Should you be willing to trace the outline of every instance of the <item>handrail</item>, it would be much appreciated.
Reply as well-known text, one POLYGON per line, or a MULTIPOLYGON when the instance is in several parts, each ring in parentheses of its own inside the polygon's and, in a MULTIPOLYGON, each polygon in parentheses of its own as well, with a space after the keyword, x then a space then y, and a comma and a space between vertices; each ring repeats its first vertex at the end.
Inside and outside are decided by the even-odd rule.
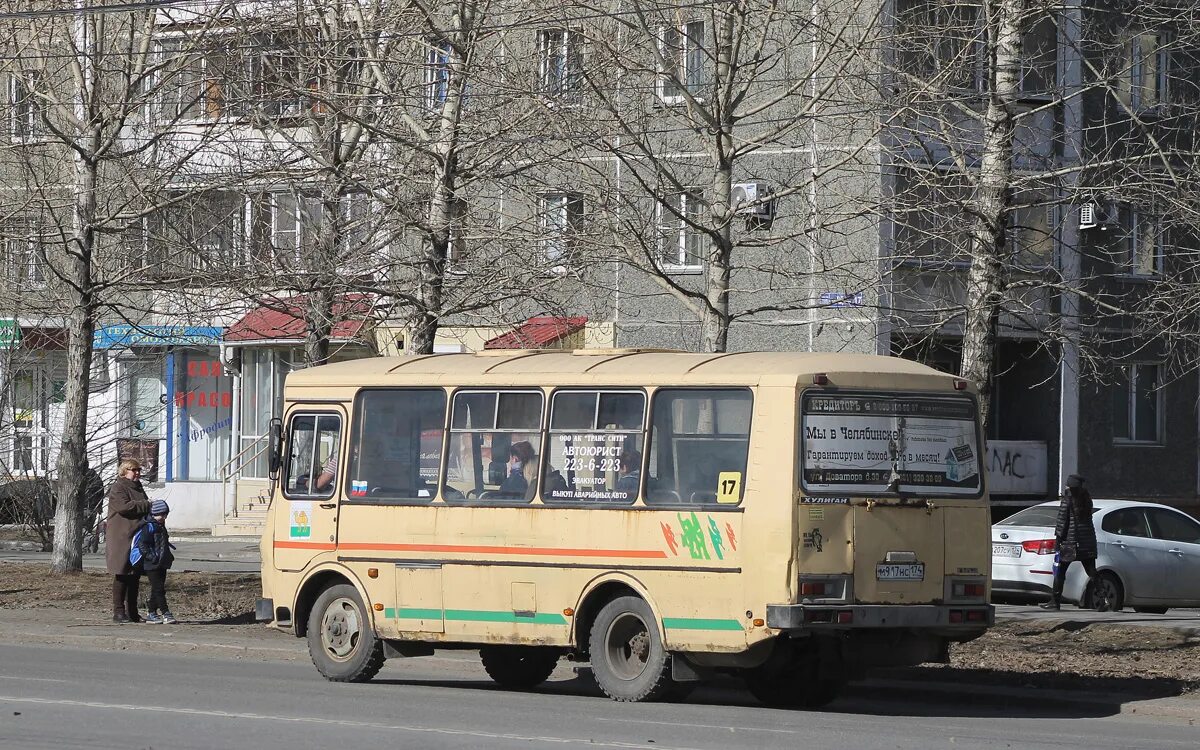
MULTIPOLYGON (((228 485, 235 475, 240 473, 245 466, 259 457, 269 448, 268 435, 256 439, 240 451, 221 467, 220 472, 222 484, 221 496, 223 503, 228 496, 228 485), (257 448, 257 449, 248 459, 242 460, 246 453, 257 448)), ((233 519, 238 519, 238 510, 236 496, 233 503, 233 511, 232 515, 233 519)))

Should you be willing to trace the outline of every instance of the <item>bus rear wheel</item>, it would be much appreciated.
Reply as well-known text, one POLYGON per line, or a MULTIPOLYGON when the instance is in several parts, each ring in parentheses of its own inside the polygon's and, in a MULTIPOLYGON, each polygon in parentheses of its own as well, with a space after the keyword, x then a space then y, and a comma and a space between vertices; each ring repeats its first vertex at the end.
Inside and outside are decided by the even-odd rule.
POLYGON ((480 650, 481 661, 486 672, 496 683, 504 687, 514 689, 529 689, 541 684, 553 673, 559 659, 559 653, 553 649, 541 647, 510 645, 483 646, 480 650))
POLYGON ((326 589, 317 599, 310 614, 307 633, 310 656, 318 671, 328 680, 340 682, 365 682, 376 675, 384 663, 383 643, 376 636, 357 590, 350 584, 339 584, 326 589))
POLYGON ((623 702, 652 701, 665 696, 673 686, 670 674, 670 656, 663 643, 653 612, 644 600, 635 596, 621 596, 606 604, 599 612, 590 632, 589 649, 593 674, 600 689, 612 699, 623 702))

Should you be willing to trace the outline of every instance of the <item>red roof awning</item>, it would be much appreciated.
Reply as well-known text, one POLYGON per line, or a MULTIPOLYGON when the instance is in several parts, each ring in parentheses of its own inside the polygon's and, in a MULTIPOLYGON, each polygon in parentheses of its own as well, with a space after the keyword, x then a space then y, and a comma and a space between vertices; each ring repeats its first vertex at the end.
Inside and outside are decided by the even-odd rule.
MULTIPOLYGON (((224 341, 240 343, 258 341, 303 340, 306 334, 305 301, 303 297, 289 297, 263 302, 225 330, 224 341)), ((336 341, 346 341, 358 339, 372 311, 371 300, 364 295, 347 295, 333 303, 334 324, 329 339, 336 341)))
POLYGON ((587 316, 560 317, 554 316, 535 316, 517 326, 514 330, 496 337, 486 342, 484 349, 532 349, 543 348, 583 329, 588 321, 587 316))

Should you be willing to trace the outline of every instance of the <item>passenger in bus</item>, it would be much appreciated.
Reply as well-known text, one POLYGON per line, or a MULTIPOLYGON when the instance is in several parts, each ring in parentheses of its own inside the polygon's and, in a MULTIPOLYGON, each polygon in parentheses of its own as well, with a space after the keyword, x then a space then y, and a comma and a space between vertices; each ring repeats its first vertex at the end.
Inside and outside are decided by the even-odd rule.
POLYGON ((640 471, 642 456, 637 450, 627 449, 621 452, 619 459, 619 469, 620 475, 615 486, 616 491, 624 493, 628 499, 636 498, 640 484, 640 471))
POLYGON ((512 444, 509 451, 508 476, 500 486, 498 495, 507 498, 520 498, 531 499, 536 489, 537 459, 531 444, 527 441, 520 441, 512 444))

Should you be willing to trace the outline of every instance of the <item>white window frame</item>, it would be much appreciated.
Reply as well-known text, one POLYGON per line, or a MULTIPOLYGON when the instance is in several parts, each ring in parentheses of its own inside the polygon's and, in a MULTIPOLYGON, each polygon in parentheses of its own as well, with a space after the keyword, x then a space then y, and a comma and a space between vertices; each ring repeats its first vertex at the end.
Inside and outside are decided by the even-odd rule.
POLYGON ((1035 205, 1016 209, 1009 212, 1008 235, 1010 250, 1015 265, 1025 268, 1054 268, 1057 252, 1057 239, 1058 207, 1054 205, 1039 206, 1035 205), (1035 229, 1024 224, 1020 220, 1024 211, 1044 211, 1046 223, 1046 236, 1037 237, 1031 242, 1021 242, 1035 229), (1032 247, 1041 242, 1048 242, 1050 251, 1045 257, 1044 262, 1033 264, 1023 262, 1023 256, 1030 251, 1032 247))
MULTIPOLYGON (((28 87, 22 74, 14 72, 9 75, 8 84, 8 99, 10 110, 9 132, 12 138, 19 141, 33 141, 41 139, 49 135, 43 119, 45 105, 35 97, 33 90, 28 87)), ((37 85, 40 81, 42 71, 30 70, 24 74, 37 85)))
POLYGON ((689 225, 687 217, 698 218, 704 209, 703 192, 695 188, 662 195, 657 202, 658 258, 664 270, 698 272, 703 268, 704 256, 702 252, 693 255, 688 252, 689 242, 701 242, 705 235, 689 225), (678 198, 680 205, 674 205, 678 198))
POLYGON ((165 67, 172 56, 177 57, 186 56, 194 58, 186 68, 181 68, 170 74, 172 80, 166 81, 167 74, 161 69, 156 77, 159 90, 156 95, 155 118, 159 123, 211 123, 230 118, 236 105, 228 94, 236 87, 236 82, 222 78, 219 83, 223 93, 218 114, 210 115, 211 89, 212 82, 218 79, 216 75, 211 75, 209 55, 217 51, 215 47, 204 45, 185 51, 188 44, 188 37, 180 35, 169 35, 156 42, 156 52, 160 65, 165 67), (202 95, 184 109, 183 90, 185 70, 187 75, 196 75, 202 95), (168 92, 172 92, 175 111, 167 112, 168 92), (194 108, 195 112, 190 115, 186 112, 194 108), (193 63, 199 66, 193 70, 193 63))
POLYGON ((1159 384, 1160 363, 1140 362, 1121 366, 1126 372, 1126 397, 1127 409, 1124 415, 1114 414, 1114 444, 1159 445, 1164 444, 1164 427, 1163 390, 1159 384), (1156 385, 1154 389, 1155 409, 1156 414, 1155 433, 1152 439, 1138 438, 1136 434, 1139 400, 1137 396, 1138 377, 1143 368, 1154 368, 1154 378, 1156 385), (1119 420, 1124 422, 1127 436, 1117 436, 1115 428, 1119 420))
POLYGON ((539 93, 546 98, 561 101, 569 101, 578 99, 582 92, 584 43, 583 33, 578 28, 566 27, 541 28, 537 32, 539 93), (552 61, 558 61, 557 68, 551 65, 552 61))
POLYGON ((424 43, 426 48, 422 70, 423 100, 425 108, 431 112, 440 112, 450 95, 449 84, 453 52, 451 44, 445 39, 425 38, 424 43))
POLYGON ((542 240, 542 250, 544 259, 551 264, 561 264, 569 261, 575 248, 575 234, 580 230, 584 215, 584 198, 581 194, 569 191, 545 192, 539 196, 539 217, 542 240))
POLYGON ((1144 31, 1136 34, 1126 45, 1125 62, 1127 67, 1123 74, 1120 90, 1121 98, 1133 111, 1141 113, 1152 113, 1160 109, 1170 101, 1169 82, 1171 58, 1168 49, 1170 38, 1167 34, 1144 31), (1147 89, 1147 77, 1150 73, 1154 76, 1152 97, 1145 96, 1147 89), (1147 62, 1153 58, 1154 69, 1152 73, 1147 72, 1147 62), (1146 46, 1147 40, 1151 46, 1148 51, 1146 46))
POLYGON ((705 47, 707 24, 703 19, 693 19, 679 24, 661 27, 659 31, 659 44, 661 56, 673 69, 660 68, 657 76, 656 91, 659 100, 665 104, 674 105, 685 103, 690 95, 693 100, 701 102, 705 100, 703 92, 710 82, 710 66, 705 47), (694 82, 690 80, 698 67, 699 71, 694 82), (677 45, 672 45, 672 35, 677 45))
POLYGON ((1142 278, 1159 278, 1163 275, 1164 263, 1163 233, 1161 219, 1126 205, 1117 208, 1121 219, 1122 242, 1120 262, 1122 266, 1121 272, 1126 275, 1142 278), (1151 253, 1150 266, 1144 266, 1143 261, 1147 252, 1151 253), (1147 236, 1151 237, 1148 246, 1145 240, 1147 236))
POLYGON ((3 243, 3 259, 5 280, 26 289, 44 289, 47 285, 47 262, 38 224, 33 219, 25 217, 13 217, 4 223, 0 239, 3 243))

